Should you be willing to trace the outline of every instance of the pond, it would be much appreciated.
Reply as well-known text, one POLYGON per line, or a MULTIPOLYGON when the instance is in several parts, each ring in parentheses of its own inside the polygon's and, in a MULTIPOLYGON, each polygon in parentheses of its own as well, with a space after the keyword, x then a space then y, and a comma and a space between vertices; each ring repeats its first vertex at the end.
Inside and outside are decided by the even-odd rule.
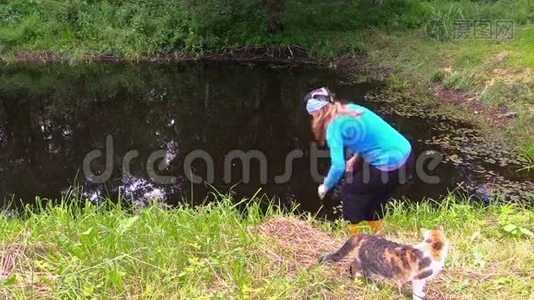
MULTIPOLYGON (((315 212, 324 204, 323 214, 332 216, 338 200, 335 194, 322 204, 316 195, 317 183, 313 175, 314 157, 320 150, 315 150, 310 130, 310 120, 300 99, 312 88, 328 86, 342 99, 366 106, 376 111, 408 137, 414 147, 416 156, 440 154, 444 159, 435 169, 427 168, 426 173, 439 179, 436 184, 417 178, 397 194, 418 202, 424 198, 437 198, 461 187, 486 199, 488 186, 507 186, 523 199, 532 199, 531 195, 523 193, 533 190, 530 178, 517 172, 522 162, 510 157, 509 151, 488 147, 477 138, 476 130, 461 122, 426 116, 422 113, 403 113, 392 104, 372 95, 379 94, 382 85, 377 82, 362 82, 355 76, 323 68, 256 65, 229 65, 196 63, 167 65, 151 64, 101 64, 77 66, 59 65, 16 65, 3 67, 0 72, 0 200, 32 202, 35 197, 56 199, 68 193, 75 185, 88 198, 98 202, 101 197, 122 195, 141 205, 149 199, 159 198, 172 205, 183 201, 202 203, 214 192, 226 193, 231 190, 237 198, 253 196, 256 192, 278 197, 283 204, 299 203, 302 210, 315 212), (239 159, 231 159, 237 150, 263 159, 264 164, 253 158, 249 164, 239 159), (194 176, 200 181, 193 183, 189 179, 194 176)), ((326 174, 329 163, 328 158, 319 158, 317 166, 319 174, 326 174)))

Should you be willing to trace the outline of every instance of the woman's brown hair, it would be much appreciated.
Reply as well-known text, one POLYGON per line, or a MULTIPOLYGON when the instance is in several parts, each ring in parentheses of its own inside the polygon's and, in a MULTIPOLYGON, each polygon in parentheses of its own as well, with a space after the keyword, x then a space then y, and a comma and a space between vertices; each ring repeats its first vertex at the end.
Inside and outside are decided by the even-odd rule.
POLYGON ((312 131, 316 140, 318 141, 320 145, 324 145, 326 138, 326 130, 328 125, 335 117, 344 115, 346 116, 359 117, 362 113, 359 111, 354 111, 349 109, 346 105, 341 103, 338 101, 334 101, 325 106, 315 113, 316 114, 313 118, 312 123, 312 131))

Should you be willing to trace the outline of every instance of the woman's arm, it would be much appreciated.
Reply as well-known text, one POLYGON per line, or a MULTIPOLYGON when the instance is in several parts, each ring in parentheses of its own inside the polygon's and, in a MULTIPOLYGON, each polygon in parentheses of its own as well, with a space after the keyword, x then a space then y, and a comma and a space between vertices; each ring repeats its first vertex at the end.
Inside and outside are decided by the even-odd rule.
POLYGON ((344 149, 343 142, 341 136, 332 135, 328 136, 327 134, 327 139, 328 145, 330 149, 331 165, 328 174, 323 183, 327 191, 332 189, 335 185, 345 173, 345 164, 344 149))

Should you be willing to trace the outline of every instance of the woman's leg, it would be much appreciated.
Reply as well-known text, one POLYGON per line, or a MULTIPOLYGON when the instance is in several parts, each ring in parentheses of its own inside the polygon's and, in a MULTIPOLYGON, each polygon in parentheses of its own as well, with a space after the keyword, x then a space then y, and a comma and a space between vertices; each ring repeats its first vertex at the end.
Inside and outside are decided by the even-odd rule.
MULTIPOLYGON (((357 224, 363 220, 367 221, 370 228, 376 232, 382 227, 385 210, 386 205, 392 194, 400 184, 401 179, 403 181, 410 176, 413 159, 411 156, 405 165, 400 169, 392 171, 382 171, 365 163, 362 169, 357 170, 352 174, 352 178, 342 186, 341 193, 343 204, 343 218, 353 224, 357 224)), ((349 230, 353 231, 357 231, 358 226, 349 226, 349 230)))
POLYGON ((364 194, 354 194, 346 192, 342 190, 343 214, 343 218, 351 223, 356 224, 362 221, 367 219, 368 212, 369 208, 372 204, 372 195, 364 194))
POLYGON ((375 168, 371 172, 371 176, 373 185, 374 199, 369 207, 366 219, 370 228, 375 231, 380 230, 383 224, 383 219, 385 215, 386 206, 392 195, 400 185, 405 184, 411 177, 411 170, 413 163, 413 157, 411 154, 406 163, 398 169, 388 172, 379 170, 375 168), (383 181, 382 178, 387 178, 387 181, 383 181))
POLYGON ((387 202, 390 198, 390 193, 382 193, 381 195, 377 193, 374 195, 373 200, 370 206, 367 211, 368 213, 366 217, 367 224, 372 231, 377 232, 382 229, 383 225, 383 219, 385 215, 385 210, 387 202))
POLYGON ((354 172, 351 180, 344 183, 341 188, 341 195, 343 206, 343 219, 349 222, 348 229, 351 234, 355 234, 359 233, 359 223, 367 218, 369 208, 372 204, 373 198, 371 194, 367 193, 367 186, 363 184, 361 172, 354 172))

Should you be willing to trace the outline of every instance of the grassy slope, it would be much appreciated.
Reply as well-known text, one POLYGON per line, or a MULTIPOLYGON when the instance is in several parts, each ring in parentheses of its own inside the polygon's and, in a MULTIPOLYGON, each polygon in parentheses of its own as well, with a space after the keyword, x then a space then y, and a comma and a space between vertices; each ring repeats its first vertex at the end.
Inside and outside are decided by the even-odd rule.
MULTIPOLYGON (((137 297, 157 299, 166 298, 217 298, 226 299, 231 296, 248 299, 285 298, 336 298, 389 299, 402 298, 394 287, 388 284, 379 289, 375 284, 349 280, 330 266, 294 269, 294 257, 252 229, 270 216, 291 216, 271 208, 266 214, 260 213, 258 204, 248 204, 247 213, 239 213, 228 198, 221 199, 219 203, 193 208, 164 209, 152 206, 142 210, 136 214, 112 205, 106 207, 62 205, 27 212, 25 216, 0 219, 1 244, 0 263, 10 276, 0 282, 1 292, 6 296, 17 298, 94 298, 137 297)), ((420 227, 443 226, 452 243, 452 249, 446 264, 446 270, 431 287, 448 297, 467 299, 500 298, 507 299, 525 299, 534 295, 532 281, 534 262, 532 238, 520 231, 533 230, 534 213, 530 210, 509 206, 478 208, 457 203, 451 198, 439 208, 431 209, 429 205, 409 206, 395 205, 391 214, 387 218, 386 236, 399 241, 413 242, 419 240, 420 227)), ((346 235, 341 226, 321 222, 306 216, 300 218, 338 237, 346 235)))
MULTIPOLYGON (((513 121, 509 127, 502 131, 501 138, 513 138, 527 156, 534 160, 534 48, 534 26, 518 26, 513 40, 486 40, 474 39, 439 41, 429 40, 422 31, 398 33, 386 33, 379 31, 372 31, 373 41, 367 47, 367 54, 370 65, 383 67, 391 70, 389 80, 402 90, 419 91, 422 96, 433 86, 442 85, 452 89, 470 92, 477 100, 489 106, 505 107, 511 111, 519 113, 519 118, 513 121)), ((489 131, 495 136, 494 127, 488 126, 489 131)))

